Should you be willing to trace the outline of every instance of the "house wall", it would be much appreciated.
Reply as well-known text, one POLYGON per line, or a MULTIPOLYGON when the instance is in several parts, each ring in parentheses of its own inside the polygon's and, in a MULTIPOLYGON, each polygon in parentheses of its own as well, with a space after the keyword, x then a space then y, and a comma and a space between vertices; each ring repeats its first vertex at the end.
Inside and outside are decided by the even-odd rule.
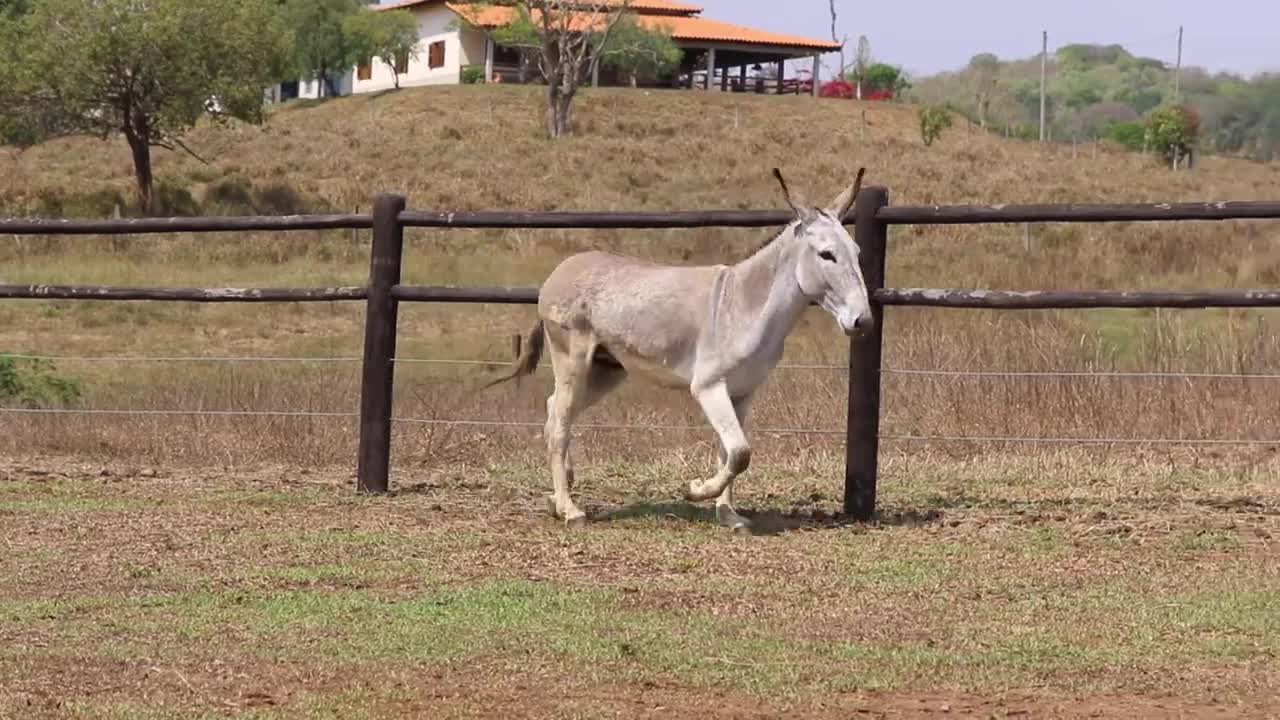
MULTIPOLYGON (((438 84, 459 84, 462 65, 472 61, 468 57, 458 29, 449 28, 458 16, 442 4, 412 9, 418 20, 419 41, 417 45, 417 56, 409 60, 407 73, 400 74, 399 81, 402 87, 438 84), (431 69, 429 65, 429 50, 431 43, 444 41, 444 63, 442 67, 431 69)), ((354 93, 375 92, 395 87, 395 79, 391 68, 380 59, 375 59, 372 65, 370 79, 360 80, 356 72, 352 72, 354 93)), ((480 44, 480 62, 483 62, 483 44, 480 44)))

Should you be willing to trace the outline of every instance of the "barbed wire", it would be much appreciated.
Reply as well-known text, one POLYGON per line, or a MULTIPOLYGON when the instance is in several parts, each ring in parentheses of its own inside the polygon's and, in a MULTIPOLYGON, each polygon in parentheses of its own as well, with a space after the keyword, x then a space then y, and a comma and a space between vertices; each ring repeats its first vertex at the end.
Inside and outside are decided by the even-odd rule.
MULTIPOLYGON (((955 377, 1047 378, 1058 377, 1099 378, 1236 379, 1257 379, 1280 380, 1280 373, 1230 373, 1186 371, 1077 371, 1061 370, 1039 371, 1001 371, 882 368, 880 374, 893 375, 955 377)), ((0 353, 0 357, 29 360, 64 362, 214 362, 237 363, 266 362, 289 362, 348 363, 361 362, 364 358, 357 356, 178 356, 65 356, 0 353)), ((437 359, 423 358, 395 358, 391 361, 398 364, 419 364, 453 366, 481 366, 486 367, 508 365, 512 360, 437 359)), ((780 370, 822 370, 839 371, 848 370, 848 366, 839 364, 784 364, 774 367, 780 370)), ((550 368, 550 364, 542 363, 537 368, 550 368)))

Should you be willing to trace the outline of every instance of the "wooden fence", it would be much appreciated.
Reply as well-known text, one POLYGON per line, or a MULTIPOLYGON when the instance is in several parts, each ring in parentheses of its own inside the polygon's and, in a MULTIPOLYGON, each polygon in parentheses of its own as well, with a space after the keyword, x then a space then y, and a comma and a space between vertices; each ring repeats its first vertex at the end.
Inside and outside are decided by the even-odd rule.
MULTIPOLYGON (((98 235, 336 229, 373 229, 369 283, 364 287, 281 288, 180 288, 61 285, 0 285, 0 299, 143 300, 205 302, 269 302, 366 301, 366 319, 361 392, 358 491, 378 494, 388 490, 398 304, 405 302, 535 304, 538 288, 409 286, 400 284, 404 230, 408 227, 448 228, 611 229, 784 226, 792 214, 778 211, 612 212, 410 212, 402 195, 379 194, 371 215, 320 215, 264 217, 155 218, 88 221, 0 219, 0 235, 98 235)), ((1280 289, 1180 291, 1021 291, 885 288, 886 247, 889 225, 1051 222, 1213 221, 1244 219, 1280 219, 1280 202, 1229 202, 1123 205, 890 206, 887 189, 866 186, 857 199, 851 218, 875 317, 874 331, 862 339, 850 342, 844 510, 857 519, 870 519, 875 512, 880 416, 881 363, 885 305, 992 309, 1280 307, 1280 289)))

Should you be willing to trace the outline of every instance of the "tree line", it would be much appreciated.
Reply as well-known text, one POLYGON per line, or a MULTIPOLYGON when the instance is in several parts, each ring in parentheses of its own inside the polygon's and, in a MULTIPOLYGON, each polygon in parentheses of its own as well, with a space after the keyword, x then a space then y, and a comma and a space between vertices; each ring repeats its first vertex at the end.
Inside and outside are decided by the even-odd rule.
MULTIPOLYGON (((404 9, 373 11, 361 0, 0 0, 0 45, 9 55, 0 64, 0 144, 27 146, 61 135, 123 136, 132 153, 140 212, 147 215, 155 205, 151 150, 158 147, 199 155, 182 138, 200 119, 261 123, 265 117, 265 88, 286 79, 318 80, 330 95, 337 95, 336 80, 356 65, 380 61, 389 67, 399 87, 399 68, 417 56, 418 33, 416 16, 404 9)), ((629 1, 508 0, 516 14, 500 28, 474 27, 522 53, 538 70, 547 87, 547 129, 551 138, 570 133, 570 106, 582 82, 604 64, 632 77, 664 74, 679 65, 681 54, 665 28, 644 26, 629 10, 629 1), (578 20, 584 12, 599 19, 584 26, 578 20)))
MULTIPOLYGON (((1136 150, 1159 150, 1152 143, 1169 144, 1171 122, 1176 124, 1176 142, 1203 152, 1271 160, 1280 156, 1280 74, 1265 73, 1249 78, 1233 73, 1211 73, 1199 67, 1183 67, 1175 96, 1174 71, 1161 60, 1136 56, 1119 45, 1074 44, 1062 47, 1049 57, 1046 100, 1047 130, 1054 140, 1084 140, 1109 139, 1136 150)), ((915 80, 912 96, 923 103, 949 105, 985 127, 1019 137, 1039 137, 1040 56, 1004 61, 987 52, 974 56, 965 68, 915 80)))

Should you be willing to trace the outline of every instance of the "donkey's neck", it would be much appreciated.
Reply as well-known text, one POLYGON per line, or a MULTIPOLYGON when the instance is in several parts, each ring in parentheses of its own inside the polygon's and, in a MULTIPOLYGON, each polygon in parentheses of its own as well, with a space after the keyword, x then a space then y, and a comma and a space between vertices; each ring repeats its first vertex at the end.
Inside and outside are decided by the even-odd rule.
POLYGON ((748 258, 732 266, 727 292, 732 293, 732 305, 739 342, 734 343, 740 353, 749 356, 763 356, 773 363, 780 357, 784 341, 808 305, 796 279, 795 265, 799 257, 799 244, 792 228, 788 227, 782 234, 748 258))

